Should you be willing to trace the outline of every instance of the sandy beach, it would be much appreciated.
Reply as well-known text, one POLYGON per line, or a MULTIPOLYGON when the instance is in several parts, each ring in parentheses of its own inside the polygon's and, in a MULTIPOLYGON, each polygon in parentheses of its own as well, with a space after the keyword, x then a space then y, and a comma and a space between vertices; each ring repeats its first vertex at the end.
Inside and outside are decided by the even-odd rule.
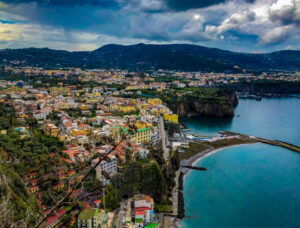
MULTIPOLYGON (((234 147, 242 145, 247 145, 252 144, 254 143, 245 143, 247 144, 242 143, 244 144, 239 144, 227 146, 223 146, 225 147, 214 149, 216 148, 210 148, 195 155, 186 160, 181 161, 181 166, 195 166, 199 161, 220 151, 226 148, 234 147)), ((186 168, 181 168, 181 172, 183 173, 184 177, 189 173, 190 169, 186 168)))

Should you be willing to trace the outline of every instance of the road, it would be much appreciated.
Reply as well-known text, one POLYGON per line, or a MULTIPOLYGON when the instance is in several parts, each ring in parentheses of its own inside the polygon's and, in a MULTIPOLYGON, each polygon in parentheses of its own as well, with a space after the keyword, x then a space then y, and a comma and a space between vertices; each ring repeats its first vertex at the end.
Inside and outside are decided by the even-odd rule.
POLYGON ((159 125, 160 137, 162 141, 162 147, 164 154, 163 153, 164 160, 168 160, 169 156, 169 148, 167 148, 166 143, 166 135, 164 126, 164 122, 163 117, 160 117, 159 121, 159 125))
POLYGON ((125 205, 123 200, 121 203, 120 210, 118 214, 117 228, 123 228, 126 226, 124 225, 123 224, 123 218, 125 217, 126 211, 124 211, 124 207, 125 205))

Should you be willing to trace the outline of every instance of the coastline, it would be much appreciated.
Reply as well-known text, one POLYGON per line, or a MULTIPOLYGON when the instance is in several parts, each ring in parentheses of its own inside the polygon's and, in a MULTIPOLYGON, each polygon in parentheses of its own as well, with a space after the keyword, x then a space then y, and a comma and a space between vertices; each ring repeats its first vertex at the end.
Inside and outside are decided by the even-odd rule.
POLYGON ((184 198, 183 189, 184 191, 184 183, 186 175, 190 172, 190 169, 181 167, 182 165, 193 166, 197 163, 203 159, 216 153, 226 148, 228 148, 243 145, 247 145, 256 143, 258 142, 250 142, 248 143, 243 143, 216 148, 210 148, 197 154, 193 156, 188 159, 181 161, 177 183, 178 183, 178 200, 177 198, 178 206, 178 213, 177 217, 179 221, 178 220, 175 226, 176 227, 181 227, 181 220, 185 217, 184 198), (180 224, 180 226, 178 226, 178 221, 180 224))
MULTIPOLYGON (((186 160, 183 160, 180 165, 190 166, 194 166, 200 161, 205 158, 214 154, 222 150, 227 148, 240 146, 243 145, 247 145, 259 143, 261 142, 250 142, 248 143, 244 143, 232 145, 226 146, 219 148, 214 148, 208 149, 195 155, 190 158, 186 160)), ((181 172, 183 172, 184 178, 183 180, 185 180, 185 176, 191 171, 191 169, 185 168, 181 168, 181 172)))

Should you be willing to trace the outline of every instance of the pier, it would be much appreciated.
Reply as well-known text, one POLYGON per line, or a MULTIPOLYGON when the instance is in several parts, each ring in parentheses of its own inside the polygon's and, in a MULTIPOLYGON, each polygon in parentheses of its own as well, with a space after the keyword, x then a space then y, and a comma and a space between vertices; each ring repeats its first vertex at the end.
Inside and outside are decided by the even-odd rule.
POLYGON ((201 171, 207 171, 207 168, 202 167, 188 166, 181 166, 184 168, 196 170, 201 171))
POLYGON ((272 140, 259 137, 253 136, 251 136, 244 134, 228 131, 220 131, 218 132, 222 135, 231 136, 241 136, 250 138, 255 140, 258 142, 259 142, 271 145, 282 147, 286 149, 292 150, 292 151, 300 153, 300 147, 286 142, 276 140, 272 140))

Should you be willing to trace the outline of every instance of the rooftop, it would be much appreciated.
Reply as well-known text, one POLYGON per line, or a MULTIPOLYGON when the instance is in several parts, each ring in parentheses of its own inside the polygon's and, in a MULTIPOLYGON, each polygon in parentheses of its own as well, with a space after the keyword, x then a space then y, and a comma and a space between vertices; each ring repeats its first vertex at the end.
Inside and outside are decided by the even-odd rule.
POLYGON ((93 218, 93 217, 98 215, 99 209, 89 209, 85 210, 79 214, 78 219, 79 220, 88 220, 93 218))

